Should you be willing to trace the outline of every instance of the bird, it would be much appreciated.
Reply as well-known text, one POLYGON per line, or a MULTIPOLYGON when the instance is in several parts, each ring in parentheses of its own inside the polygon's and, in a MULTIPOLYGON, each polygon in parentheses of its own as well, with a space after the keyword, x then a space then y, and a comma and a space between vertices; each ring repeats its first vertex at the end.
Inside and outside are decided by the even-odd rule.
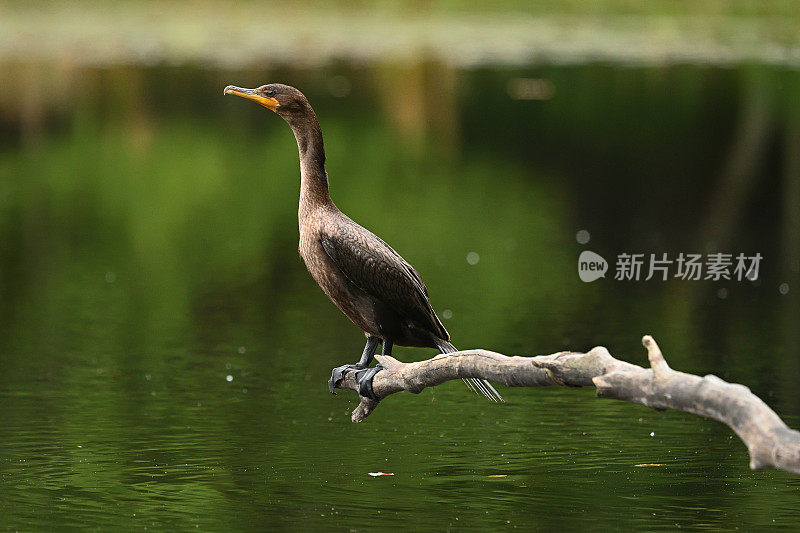
MULTIPOLYGON (((349 372, 354 371, 360 395, 378 401, 372 386, 374 376, 382 366, 369 367, 380 342, 383 355, 391 355, 393 345, 436 348, 441 354, 459 351, 450 342, 450 336, 431 305, 427 288, 417 270, 380 238, 355 222, 337 208, 330 195, 322 131, 316 113, 302 92, 291 86, 279 83, 270 83, 251 90, 231 85, 225 87, 223 94, 239 96, 255 102, 279 115, 291 127, 297 142, 300 164, 300 191, 298 212, 299 234, 299 253, 312 277, 330 299, 367 337, 360 361, 334 368, 328 383, 332 395, 337 385, 349 372)), ((496 402, 503 401, 502 397, 487 380, 465 377, 464 382, 474 391, 496 402)))

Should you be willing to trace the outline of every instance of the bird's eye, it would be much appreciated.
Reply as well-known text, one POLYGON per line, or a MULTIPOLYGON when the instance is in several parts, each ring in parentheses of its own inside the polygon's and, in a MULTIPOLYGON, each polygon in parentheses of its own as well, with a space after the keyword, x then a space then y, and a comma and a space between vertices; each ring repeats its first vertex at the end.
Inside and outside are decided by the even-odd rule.
POLYGON ((276 93, 276 91, 274 90, 269 90, 265 92, 265 95, 269 97, 274 97, 276 93))

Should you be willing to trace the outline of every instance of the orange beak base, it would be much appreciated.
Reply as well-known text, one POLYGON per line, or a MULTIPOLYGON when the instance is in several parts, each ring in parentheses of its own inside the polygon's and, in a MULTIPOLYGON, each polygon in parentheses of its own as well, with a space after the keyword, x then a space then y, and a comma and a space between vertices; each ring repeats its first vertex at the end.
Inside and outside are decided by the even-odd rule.
POLYGON ((243 97, 253 101, 273 111, 279 106, 277 99, 264 96, 258 93, 256 89, 247 89, 230 85, 224 88, 224 95, 231 94, 243 97))

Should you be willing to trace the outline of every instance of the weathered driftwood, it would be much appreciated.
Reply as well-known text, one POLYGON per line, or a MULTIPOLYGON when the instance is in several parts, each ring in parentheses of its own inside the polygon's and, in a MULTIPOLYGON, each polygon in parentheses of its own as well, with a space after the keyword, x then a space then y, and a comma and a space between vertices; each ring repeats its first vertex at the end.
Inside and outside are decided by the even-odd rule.
MULTIPOLYGON (((438 355, 431 359, 419 362, 403 363, 389 356, 375 356, 383 367, 374 377, 373 389, 377 397, 382 399, 401 390, 419 394, 424 388, 461 378, 481 378, 509 386, 528 387, 553 385, 572 386, 596 386, 598 397, 619 399, 641 404, 658 410, 675 409, 713 419, 726 424, 740 437, 749 450, 751 468, 758 470, 772 467, 794 473, 800 473, 800 432, 788 428, 772 409, 743 385, 728 383, 713 375, 702 377, 673 370, 668 365, 655 341, 648 335, 642 341, 648 352, 649 369, 615 359, 604 347, 597 347, 586 353, 567 352, 531 357, 508 356, 480 349, 438 355)), ((360 396, 360 403, 352 414, 352 422, 360 422, 374 410, 379 403, 360 396)), ((339 384, 337 388, 359 390, 352 371, 339 384)))

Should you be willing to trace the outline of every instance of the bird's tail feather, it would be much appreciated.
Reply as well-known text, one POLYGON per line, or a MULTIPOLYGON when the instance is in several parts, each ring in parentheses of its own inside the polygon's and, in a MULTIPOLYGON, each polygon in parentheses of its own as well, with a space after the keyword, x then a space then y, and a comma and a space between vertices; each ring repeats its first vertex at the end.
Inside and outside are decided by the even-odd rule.
MULTIPOLYGON (((478 378, 461 378, 464 382, 474 393, 483 395, 490 400, 496 402, 504 402, 503 398, 487 380, 478 378)), ((450 353, 458 351, 456 347, 447 341, 441 340, 438 343, 438 347, 441 353, 450 353)))

